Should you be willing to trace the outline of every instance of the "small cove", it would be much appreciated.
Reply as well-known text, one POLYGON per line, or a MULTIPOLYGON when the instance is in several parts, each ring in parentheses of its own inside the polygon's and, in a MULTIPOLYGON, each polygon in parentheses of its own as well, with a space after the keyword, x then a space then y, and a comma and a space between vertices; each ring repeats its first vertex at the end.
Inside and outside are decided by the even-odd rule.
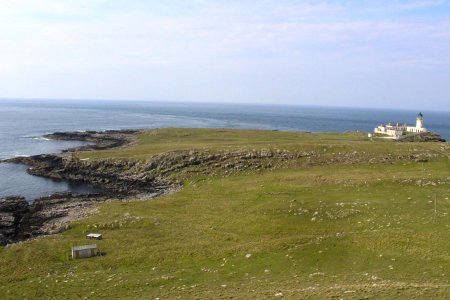
POLYGON ((3 163, 0 166, 0 178, 2 178, 2 188, 0 191, 0 198, 10 196, 21 196, 26 198, 26 200, 30 202, 35 199, 41 197, 48 196, 54 193, 71 192, 75 194, 93 193, 99 190, 85 183, 77 183, 60 180, 55 180, 38 176, 29 175, 26 171, 28 167, 21 164, 3 163))

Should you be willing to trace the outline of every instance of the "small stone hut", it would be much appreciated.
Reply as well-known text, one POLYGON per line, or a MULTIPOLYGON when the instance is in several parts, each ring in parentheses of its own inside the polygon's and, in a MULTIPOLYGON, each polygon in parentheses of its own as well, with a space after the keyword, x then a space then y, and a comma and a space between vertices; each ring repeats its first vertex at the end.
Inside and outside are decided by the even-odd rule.
POLYGON ((78 246, 72 247, 72 257, 73 259, 86 258, 97 256, 99 252, 97 245, 93 244, 94 245, 88 245, 78 246))

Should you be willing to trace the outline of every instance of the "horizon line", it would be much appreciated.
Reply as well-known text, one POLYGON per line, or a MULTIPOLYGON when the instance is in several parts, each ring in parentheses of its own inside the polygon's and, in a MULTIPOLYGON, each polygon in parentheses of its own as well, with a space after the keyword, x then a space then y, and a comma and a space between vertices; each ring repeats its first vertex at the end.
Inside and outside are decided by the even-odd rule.
POLYGON ((428 109, 412 107, 411 108, 399 107, 390 107, 358 106, 341 105, 319 104, 303 104, 288 102, 277 102, 279 103, 269 102, 260 103, 253 101, 213 101, 191 100, 162 100, 140 99, 125 99, 87 98, 48 98, 38 97, 34 98, 26 97, 0 97, 0 102, 5 101, 41 101, 60 102, 69 101, 74 102, 78 101, 83 102, 93 101, 102 102, 122 102, 157 103, 180 104, 211 104, 234 105, 248 105, 271 106, 285 106, 308 107, 335 108, 362 109, 394 110, 407 111, 413 111, 417 110, 421 111, 440 112, 450 112, 450 109, 438 109, 434 108, 428 109))

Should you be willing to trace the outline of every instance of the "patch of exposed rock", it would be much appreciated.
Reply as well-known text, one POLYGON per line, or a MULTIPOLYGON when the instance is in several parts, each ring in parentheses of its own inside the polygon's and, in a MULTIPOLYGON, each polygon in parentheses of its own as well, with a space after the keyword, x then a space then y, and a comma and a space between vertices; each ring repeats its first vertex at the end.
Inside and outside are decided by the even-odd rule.
POLYGON ((141 164, 136 161, 114 160, 84 161, 78 159, 65 156, 49 154, 51 155, 38 155, 24 158, 20 157, 14 159, 14 162, 26 164, 31 167, 26 171, 33 175, 75 182, 87 182, 103 189, 126 195, 131 195, 139 193, 158 193, 163 189, 168 188, 169 183, 162 179, 149 176, 140 172, 141 164))
POLYGON ((79 219, 89 214, 94 210, 97 203, 106 201, 110 198, 106 195, 95 194, 81 195, 74 195, 70 193, 63 193, 37 199, 32 203, 28 203, 23 197, 9 197, 4 199, 0 199, 0 245, 4 245, 15 242, 33 238, 42 235, 57 233, 67 229, 67 222, 79 219))
POLYGON ((0 246, 4 246, 16 237, 20 227, 23 216, 29 212, 29 206, 25 199, 20 197, 10 197, 6 199, 0 199, 0 246))
POLYGON ((446 140, 442 138, 439 134, 431 132, 423 132, 421 133, 409 134, 395 141, 402 142, 446 142, 446 140))
POLYGON ((396 161, 406 161, 423 162, 427 162, 439 156, 438 154, 432 153, 403 154, 379 153, 369 153, 358 151, 351 152, 344 152, 335 154, 331 157, 323 158, 314 163, 323 165, 336 164, 336 163, 345 164, 371 164, 388 163, 392 163, 396 161))
POLYGON ((44 137, 49 139, 56 140, 68 140, 79 141, 92 142, 93 144, 83 146, 71 149, 65 151, 86 150, 97 150, 106 149, 123 146, 132 143, 136 140, 136 134, 140 130, 109 130, 107 131, 97 131, 63 132, 57 132, 50 134, 45 135, 44 137))

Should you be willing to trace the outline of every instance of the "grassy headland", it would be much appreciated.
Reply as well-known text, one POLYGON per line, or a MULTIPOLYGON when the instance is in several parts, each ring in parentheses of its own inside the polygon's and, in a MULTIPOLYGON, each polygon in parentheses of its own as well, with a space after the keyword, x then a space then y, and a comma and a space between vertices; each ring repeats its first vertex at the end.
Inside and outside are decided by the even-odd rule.
POLYGON ((450 172, 448 143, 398 143, 368 140, 363 133, 327 134, 217 129, 159 129, 140 133, 136 144, 124 148, 79 153, 79 158, 145 161, 167 151, 190 150, 209 153, 246 150, 261 150, 316 153, 273 164, 272 168, 232 171, 233 168, 216 170, 213 176, 204 172, 194 172, 201 165, 191 166, 191 171, 177 177, 185 182, 181 192, 147 201, 112 202, 99 205, 98 213, 72 224, 70 229, 61 234, 0 248, 0 293, 3 299, 64 298, 187 299, 224 298, 253 299, 282 297, 296 299, 403 299, 422 298, 447 299, 450 294, 450 172), (96 241, 105 256, 75 261, 69 258, 71 246, 86 244, 85 233, 102 232, 105 240, 96 241))

